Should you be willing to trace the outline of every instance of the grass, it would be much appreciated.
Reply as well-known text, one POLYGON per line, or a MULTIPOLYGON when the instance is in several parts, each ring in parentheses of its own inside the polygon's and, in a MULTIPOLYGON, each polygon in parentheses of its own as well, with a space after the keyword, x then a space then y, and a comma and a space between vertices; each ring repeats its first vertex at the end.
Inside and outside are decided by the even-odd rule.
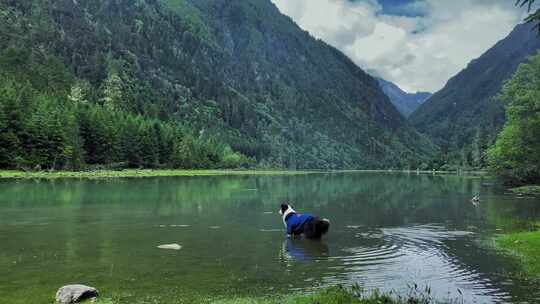
POLYGON ((520 195, 540 195, 540 186, 536 185, 528 185, 530 186, 526 186, 510 189, 513 193, 520 195))
POLYGON ((383 304, 406 303, 391 298, 390 296, 380 295, 374 295, 366 297, 359 296, 350 290, 347 290, 342 288, 334 287, 335 288, 330 288, 311 295, 295 295, 275 298, 271 299, 266 298, 245 298, 213 301, 211 304, 312 304, 316 303, 325 304, 383 304))
MULTIPOLYGON (((334 171, 312 170, 284 170, 274 169, 262 170, 258 169, 248 170, 233 170, 229 169, 207 170, 189 170, 159 169, 155 170, 149 169, 128 169, 124 170, 104 170, 82 171, 28 171, 6 170, 0 170, 0 179, 61 179, 65 178, 78 179, 99 179, 122 178, 168 177, 193 176, 229 176, 252 175, 265 175, 269 176, 286 175, 301 175, 323 173, 404 173, 414 173, 417 171, 391 170, 344 170, 334 171)), ((449 174, 452 172, 447 172, 437 171, 436 174, 449 174)), ((419 171, 423 174, 427 173, 432 174, 432 171, 419 171)))
POLYGON ((84 171, 79 172, 71 171, 55 171, 51 172, 45 171, 31 171, 33 172, 18 171, 0 170, 0 179, 56 179, 65 178, 88 179, 126 178, 161 177, 196 176, 221 176, 244 175, 302 175, 316 173, 319 171, 297 171, 275 170, 143 170, 131 169, 118 171, 108 170, 84 171))
POLYGON ((93 303, 90 301, 84 301, 80 303, 82 304, 117 304, 117 303, 110 299, 106 299, 98 298, 97 301, 93 302, 93 303))
POLYGON ((505 250, 519 257, 523 264, 526 273, 534 277, 540 277, 540 230, 538 231, 509 233, 496 238, 495 243, 498 248, 505 250))
MULTIPOLYGON (((296 294, 285 296, 259 297, 259 298, 248 297, 221 299, 203 299, 195 301, 195 303, 206 304, 313 304, 317 303, 322 304, 421 304, 438 303, 431 298, 429 289, 420 291, 413 288, 408 296, 395 296, 392 294, 387 294, 375 293, 368 295, 364 293, 361 288, 355 287, 348 289, 340 287, 330 287, 311 294, 296 294)), ((121 304, 125 302, 106 299, 100 299, 94 304, 121 304)), ((162 302, 153 301, 153 304, 166 303, 162 302)))

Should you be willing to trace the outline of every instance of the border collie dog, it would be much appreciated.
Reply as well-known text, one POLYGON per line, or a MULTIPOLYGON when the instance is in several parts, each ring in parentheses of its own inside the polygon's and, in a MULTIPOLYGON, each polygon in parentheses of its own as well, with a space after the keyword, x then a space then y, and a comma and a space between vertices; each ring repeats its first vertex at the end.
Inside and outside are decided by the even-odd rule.
POLYGON ((306 238, 311 239, 319 239, 328 232, 330 224, 329 220, 320 218, 307 213, 303 214, 296 213, 296 212, 290 205, 283 203, 279 211, 280 215, 282 215, 283 222, 287 230, 287 236, 299 236, 303 234, 306 238))

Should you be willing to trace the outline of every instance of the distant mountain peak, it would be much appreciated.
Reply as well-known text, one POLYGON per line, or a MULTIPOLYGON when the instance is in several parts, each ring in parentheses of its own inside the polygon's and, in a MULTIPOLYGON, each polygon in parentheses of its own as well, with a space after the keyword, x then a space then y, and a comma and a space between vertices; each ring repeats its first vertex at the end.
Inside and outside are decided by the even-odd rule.
POLYGON ((401 114, 407 117, 409 116, 428 99, 433 95, 429 92, 423 92, 409 93, 404 91, 397 85, 391 82, 385 80, 381 78, 377 78, 380 87, 401 114))

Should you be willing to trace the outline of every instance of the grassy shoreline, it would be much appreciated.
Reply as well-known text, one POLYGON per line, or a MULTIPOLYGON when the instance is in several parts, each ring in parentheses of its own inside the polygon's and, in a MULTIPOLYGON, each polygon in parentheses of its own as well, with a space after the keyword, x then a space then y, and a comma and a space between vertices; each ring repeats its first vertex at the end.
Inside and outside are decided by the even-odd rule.
MULTIPOLYGON (((305 294, 297 293, 289 295, 281 295, 262 297, 246 297, 222 299, 200 299, 196 303, 207 304, 311 304, 315 303, 326 304, 402 304, 413 303, 418 304, 441 303, 453 303, 453 301, 443 302, 436 302, 429 293, 417 291, 405 296, 397 296, 394 294, 386 294, 375 292, 371 294, 365 293, 361 289, 357 288, 348 289, 339 287, 330 287, 311 294, 305 294)), ((97 304, 120 304, 123 302, 109 299, 98 299, 97 304)))
MULTIPOLYGON (((518 257, 522 262, 525 272, 529 275, 540 278, 540 230, 532 231, 508 233, 503 235, 497 236, 495 239, 495 243, 496 247, 518 257)), ((538 223, 536 228, 540 229, 540 223, 538 223)))
POLYGON ((308 171, 252 170, 170 170, 130 169, 117 171, 113 170, 78 171, 56 171, 52 172, 42 171, 32 171, 28 172, 22 171, 18 171, 0 170, 0 179, 59 179, 63 178, 82 179, 98 179, 121 178, 135 178, 158 177, 174 177, 209 176, 227 176, 250 175, 301 175, 321 173, 317 171, 308 171))
MULTIPOLYGON (((304 170, 258 169, 249 169, 237 170, 225 169, 203 170, 163 169, 128 169, 124 170, 106 170, 84 171, 28 171, 6 170, 0 170, 0 179, 63 179, 67 178, 76 179, 99 179, 122 178, 170 177, 214 176, 236 176, 259 175, 271 176, 284 175, 330 174, 333 173, 398 173, 421 174, 434 174, 438 175, 455 174, 457 172, 441 171, 425 171, 391 170, 304 170)), ((475 172, 466 173, 474 175, 484 175, 486 172, 475 172)))
POLYGON ((525 186, 509 189, 514 193, 520 195, 540 195, 540 185, 527 185, 529 186, 525 186))

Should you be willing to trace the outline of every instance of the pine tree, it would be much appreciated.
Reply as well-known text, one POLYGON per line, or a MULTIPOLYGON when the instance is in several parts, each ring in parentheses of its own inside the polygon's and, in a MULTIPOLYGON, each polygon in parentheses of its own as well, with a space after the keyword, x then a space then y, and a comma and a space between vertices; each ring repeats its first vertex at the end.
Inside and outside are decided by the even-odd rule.
POLYGON ((139 144, 141 147, 141 154, 143 162, 143 166, 148 168, 152 168, 157 166, 159 161, 159 146, 154 129, 149 121, 145 121, 141 119, 138 131, 139 144))
POLYGON ((47 168, 52 164, 49 161, 49 151, 52 143, 49 142, 49 119, 51 119, 48 107, 48 101, 47 97, 41 97, 38 102, 36 108, 31 112, 33 112, 27 124, 28 134, 28 138, 25 147, 27 154, 29 157, 28 161, 31 166, 36 169, 47 168))
POLYGON ((142 154, 139 142, 138 141, 138 132, 139 128, 137 120, 131 115, 127 115, 123 121, 123 126, 121 132, 121 147, 124 158, 127 162, 130 168, 131 167, 137 168, 142 167, 143 163, 142 154))
POLYGON ((5 114, 3 105, 0 102, 0 168, 7 168, 13 165, 14 158, 9 149, 9 142, 7 124, 7 118, 5 114))
POLYGON ((19 85, 10 79, 0 78, 0 104, 2 104, 2 111, 4 118, 4 130, 1 135, 2 146, 6 151, 2 158, 7 168, 15 168, 26 167, 26 156, 22 151, 23 141, 27 140, 27 135, 25 127, 26 118, 23 101, 23 96, 22 92, 27 92, 31 90, 19 85), (28 91, 23 91, 25 89, 28 91))
POLYGON ((71 170, 79 170, 83 167, 84 163, 84 152, 83 148, 84 144, 80 132, 80 130, 76 115, 77 107, 76 107, 71 111, 65 113, 66 117, 65 118, 66 123, 63 127, 66 140, 66 145, 63 152, 66 158, 65 166, 71 170))
POLYGON ((174 147, 174 128, 167 124, 161 124, 155 123, 154 126, 156 136, 159 140, 158 139, 159 151, 159 161, 160 165, 166 166, 170 165, 174 147))
POLYGON ((194 161, 196 158, 195 144, 195 140, 192 135, 187 134, 182 137, 178 136, 175 141, 173 150, 172 163, 175 168, 179 168, 186 169, 195 168, 196 164, 194 161))

